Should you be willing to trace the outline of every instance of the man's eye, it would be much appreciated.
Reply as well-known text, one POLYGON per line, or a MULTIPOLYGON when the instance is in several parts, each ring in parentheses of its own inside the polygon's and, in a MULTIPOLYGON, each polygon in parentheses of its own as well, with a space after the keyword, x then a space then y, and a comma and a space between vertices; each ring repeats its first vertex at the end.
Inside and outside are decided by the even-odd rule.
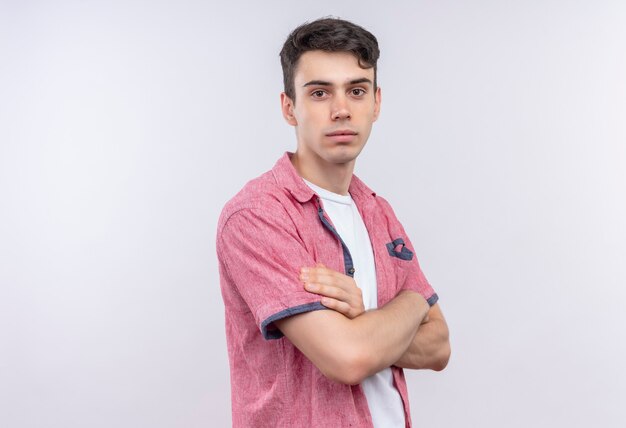
POLYGON ((351 90, 352 94, 352 95, 357 96, 361 96, 365 94, 365 90, 364 90, 360 88, 356 88, 351 90))
POLYGON ((313 97, 320 98, 324 96, 325 95, 325 91, 319 90, 312 92, 313 97))

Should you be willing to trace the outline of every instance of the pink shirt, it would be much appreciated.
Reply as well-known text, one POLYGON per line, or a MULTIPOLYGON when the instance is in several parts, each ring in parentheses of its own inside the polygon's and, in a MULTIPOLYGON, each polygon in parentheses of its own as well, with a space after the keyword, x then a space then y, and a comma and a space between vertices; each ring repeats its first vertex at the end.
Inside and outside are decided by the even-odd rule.
MULTIPOLYGON (((319 295, 308 293, 299 279, 300 268, 322 262, 329 268, 354 276, 354 269, 350 254, 325 213, 320 198, 300 178, 290 160, 291 153, 285 153, 271 170, 251 181, 224 207, 218 224, 217 241, 221 288, 225 306, 226 330, 230 365, 233 427, 371 427, 372 423, 366 399, 361 387, 341 384, 326 378, 273 324, 276 320, 304 312, 325 309, 321 304, 319 295)), ((378 196, 353 174, 349 189, 367 228, 373 248, 378 286, 378 306, 382 307, 402 289, 418 291, 432 305, 439 299, 422 272, 405 232, 387 201, 378 196)), ((392 366, 395 384, 402 398, 408 428, 411 424, 406 383, 402 369, 392 366)))

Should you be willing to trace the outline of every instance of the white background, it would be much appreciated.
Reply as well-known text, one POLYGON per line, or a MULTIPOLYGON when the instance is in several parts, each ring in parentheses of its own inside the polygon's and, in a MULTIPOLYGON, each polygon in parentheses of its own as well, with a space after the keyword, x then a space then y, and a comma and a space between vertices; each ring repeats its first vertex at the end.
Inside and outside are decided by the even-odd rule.
POLYGON ((382 113, 355 172, 391 203, 414 243, 424 271, 439 294, 452 333, 453 356, 445 372, 407 372, 414 422, 420 427, 626 427, 626 333, 626 219, 626 3, 619 1, 461 1, 413 2, 321 1, 301 3, 282 1, 213 3, 197 1, 5 1, 0 1, 0 427, 118 428, 219 427, 230 425, 229 376, 215 249, 215 229, 221 207, 246 181, 269 169, 285 150, 295 150, 294 130, 283 122, 278 106, 282 82, 278 53, 287 34, 299 23, 330 14, 352 20, 374 32, 380 43, 379 83, 383 91, 382 113))

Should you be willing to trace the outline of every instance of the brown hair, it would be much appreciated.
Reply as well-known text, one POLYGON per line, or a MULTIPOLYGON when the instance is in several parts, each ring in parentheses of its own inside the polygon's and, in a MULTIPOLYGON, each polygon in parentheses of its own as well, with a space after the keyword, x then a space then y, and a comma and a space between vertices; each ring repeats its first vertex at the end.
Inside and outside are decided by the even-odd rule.
POLYGON ((318 50, 330 52, 350 52, 357 57, 360 68, 374 68, 374 89, 376 89, 377 63, 380 53, 377 40, 373 34, 361 27, 348 21, 337 18, 322 18, 312 22, 303 24, 291 32, 284 44, 280 54, 281 63, 283 72, 284 93, 295 102, 294 74, 300 56, 307 51, 318 50))

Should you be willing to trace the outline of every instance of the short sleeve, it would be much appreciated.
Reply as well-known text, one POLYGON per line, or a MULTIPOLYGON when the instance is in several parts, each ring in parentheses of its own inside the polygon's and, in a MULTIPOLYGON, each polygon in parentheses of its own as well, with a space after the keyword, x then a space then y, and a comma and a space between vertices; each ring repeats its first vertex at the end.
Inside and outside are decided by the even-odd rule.
POLYGON ((229 216, 217 237, 217 248, 218 258, 225 266, 228 277, 227 286, 234 287, 250 309, 265 339, 277 339, 284 335, 272 324, 277 320, 297 314, 326 308, 320 303, 321 296, 307 292, 299 278, 300 270, 303 266, 312 266, 316 264, 313 258, 307 251, 299 236, 295 225, 286 212, 269 207, 240 210, 229 216))
POLYGON ((411 241, 390 205, 385 199, 379 197, 383 204, 384 210, 387 217, 390 236, 392 236, 394 240, 387 245, 390 255, 403 259, 402 264, 406 263, 407 274, 404 283, 399 286, 399 290, 412 290, 422 295, 431 307, 438 301, 439 297, 427 279, 422 270, 416 255, 411 241))
MULTIPOLYGON (((424 274, 421 268, 418 260, 415 255, 412 260, 409 261, 409 273, 405 282, 401 289, 412 290, 422 295, 431 307, 437 302, 439 298, 438 296, 424 274)), ((408 236, 404 232, 405 242, 405 246, 414 253, 414 248, 408 236)))

